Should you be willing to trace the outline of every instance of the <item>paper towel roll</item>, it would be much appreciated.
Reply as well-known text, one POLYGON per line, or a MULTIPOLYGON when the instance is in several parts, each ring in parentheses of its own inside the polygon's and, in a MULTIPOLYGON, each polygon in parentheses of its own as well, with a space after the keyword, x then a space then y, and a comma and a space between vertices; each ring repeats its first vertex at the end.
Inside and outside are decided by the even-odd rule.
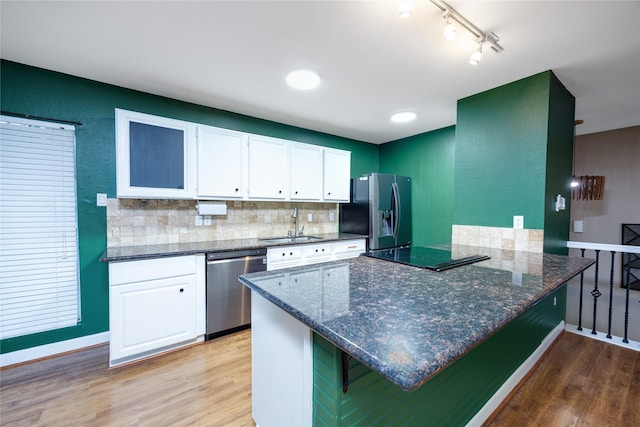
POLYGON ((225 202, 209 202, 199 201, 196 207, 199 215, 227 215, 227 206, 225 202))

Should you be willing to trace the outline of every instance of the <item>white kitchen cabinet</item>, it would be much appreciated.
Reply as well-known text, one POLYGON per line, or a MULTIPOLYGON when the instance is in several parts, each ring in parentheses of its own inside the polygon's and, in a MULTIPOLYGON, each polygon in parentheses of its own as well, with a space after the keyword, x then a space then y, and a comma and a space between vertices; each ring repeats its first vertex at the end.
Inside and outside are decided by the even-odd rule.
POLYGON ((302 265, 306 265, 329 261, 333 259, 333 243, 325 243, 321 244, 308 244, 302 246, 302 251, 303 261, 302 265))
POLYGON ((290 143, 290 165, 289 169, 290 175, 289 185, 290 191, 290 200, 296 200, 319 201, 322 197, 322 192, 323 156, 322 147, 306 144, 290 143))
POLYGON ((110 367, 204 340, 205 324, 205 268, 203 255, 119 262, 113 262, 109 264, 110 297, 110 367))
POLYGON ((248 151, 248 195, 249 199, 260 199, 283 200, 288 199, 288 141, 274 138, 252 135, 249 136, 248 151))
POLYGON ((336 260, 343 259, 354 258, 366 251, 366 239, 351 239, 324 243, 305 244, 289 246, 281 246, 271 247, 267 249, 267 270, 269 271, 298 266, 307 265, 336 260))
POLYGON ((323 198, 325 201, 350 202, 350 157, 351 153, 349 151, 330 149, 324 149, 323 172, 323 198))
POLYGON ((295 266, 302 265, 302 245, 295 246, 289 246, 271 247, 267 249, 267 270, 269 271, 282 269, 295 266))
POLYGON ((199 199, 241 199, 246 196, 245 183, 246 162, 245 149, 247 138, 246 134, 229 130, 202 126, 198 128, 197 153, 197 195, 199 199))
POLYGON ((124 110, 116 109, 116 164, 117 198, 169 199, 195 199, 196 126, 192 123, 124 110))
POLYGON ((357 239, 355 240, 348 240, 335 242, 333 245, 333 259, 338 260, 351 258, 359 256, 362 253, 366 251, 366 239, 357 239))

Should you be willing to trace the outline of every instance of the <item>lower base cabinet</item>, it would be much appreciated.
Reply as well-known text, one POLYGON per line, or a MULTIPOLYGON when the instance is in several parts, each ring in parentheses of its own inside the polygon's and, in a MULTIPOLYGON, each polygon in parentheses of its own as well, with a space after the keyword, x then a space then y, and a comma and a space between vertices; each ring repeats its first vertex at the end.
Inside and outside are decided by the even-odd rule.
POLYGON ((204 307, 205 301, 204 256, 185 256, 114 263, 109 264, 110 282, 110 366, 114 366, 193 343, 202 340, 204 335, 204 307))

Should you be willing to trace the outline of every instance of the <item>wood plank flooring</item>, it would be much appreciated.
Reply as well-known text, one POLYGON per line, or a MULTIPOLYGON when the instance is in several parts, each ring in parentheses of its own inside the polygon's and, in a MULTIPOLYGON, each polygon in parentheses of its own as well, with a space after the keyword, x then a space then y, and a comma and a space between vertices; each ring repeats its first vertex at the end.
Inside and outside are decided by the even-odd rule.
POLYGON ((504 406, 487 425, 492 427, 511 426, 556 426, 560 427, 579 426, 640 426, 640 352, 627 349, 567 332, 563 332, 559 338, 510 397, 504 406))
MULTIPOLYGON (((196 346, 125 367, 108 370, 108 347, 104 346, 0 371, 0 425, 5 426, 211 426, 255 426, 251 414, 251 340, 250 329, 196 346)), ((640 426, 640 353, 564 332, 519 388, 486 425, 492 427, 519 426, 640 426)))
POLYGON ((251 332, 246 330, 241 332, 186 349, 120 368, 108 370, 108 347, 104 346, 0 371, 0 426, 180 426, 255 426, 251 414, 251 332))

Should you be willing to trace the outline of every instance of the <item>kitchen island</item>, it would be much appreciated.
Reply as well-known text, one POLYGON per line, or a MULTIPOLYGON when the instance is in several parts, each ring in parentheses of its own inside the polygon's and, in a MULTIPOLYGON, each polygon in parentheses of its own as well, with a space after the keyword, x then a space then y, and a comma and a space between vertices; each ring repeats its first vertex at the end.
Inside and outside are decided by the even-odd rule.
POLYGON ((458 256, 478 254, 491 256, 490 260, 442 272, 437 272, 365 257, 345 261, 241 276, 240 281, 253 290, 253 414, 257 425, 328 425, 379 424, 464 425, 471 421, 487 402, 527 359, 556 336, 564 321, 566 282, 592 264, 593 260, 553 255, 460 246, 451 248, 458 256))

